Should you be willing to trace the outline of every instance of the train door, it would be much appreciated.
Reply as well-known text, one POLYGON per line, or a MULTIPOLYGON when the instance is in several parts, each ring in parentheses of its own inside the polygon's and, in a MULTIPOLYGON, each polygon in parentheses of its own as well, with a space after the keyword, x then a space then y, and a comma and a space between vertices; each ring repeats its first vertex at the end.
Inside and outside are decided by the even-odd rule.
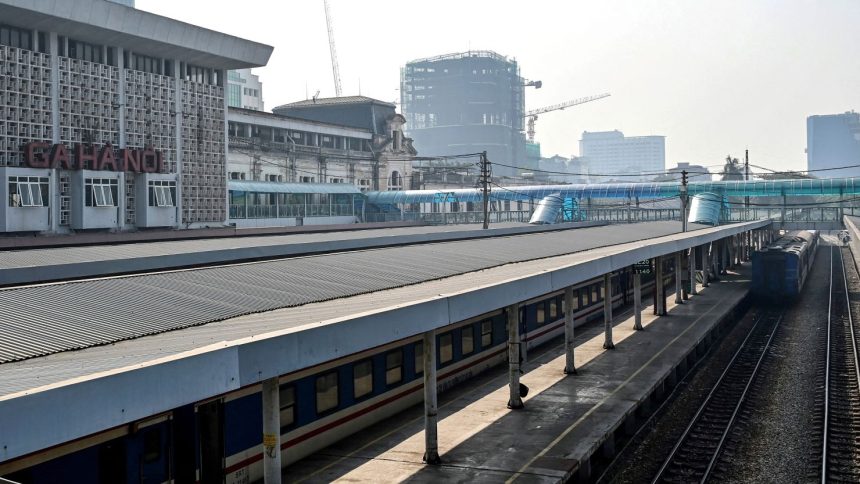
POLYGON ((172 446, 173 454, 172 459, 173 479, 176 484, 194 484, 197 479, 196 475, 197 465, 195 442, 196 429, 195 420, 195 409, 193 405, 188 405, 173 410, 172 433, 172 446))
POLYGON ((200 457, 200 484, 222 484, 224 480, 224 420, 223 403, 220 399, 199 405, 197 409, 197 416, 200 457))
POLYGON ((100 483, 119 483, 128 481, 126 461, 126 443, 125 438, 118 438, 99 445, 98 453, 98 477, 100 483))
POLYGON ((169 481, 170 477, 170 424, 169 417, 165 416, 139 427, 132 438, 136 451, 139 480, 140 484, 156 484, 169 481))
POLYGON ((763 257, 764 268, 763 272, 764 278, 764 286, 772 297, 778 297, 785 294, 785 258, 781 253, 774 256, 767 256, 763 257))

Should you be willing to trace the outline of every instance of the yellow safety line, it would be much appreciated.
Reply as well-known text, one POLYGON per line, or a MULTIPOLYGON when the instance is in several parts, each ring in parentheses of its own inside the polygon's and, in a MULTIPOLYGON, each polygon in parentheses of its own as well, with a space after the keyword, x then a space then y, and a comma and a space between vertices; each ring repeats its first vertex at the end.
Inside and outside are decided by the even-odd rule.
MULTIPOLYGON (((651 357, 648 361, 621 383, 618 387, 592 407, 540 452, 517 471, 505 482, 509 484, 516 480, 529 467, 539 458, 543 456, 601 406, 623 388, 665 351, 680 338, 693 328, 699 321, 716 308, 719 304, 715 304, 698 318, 686 329, 679 334, 660 350, 651 357)), ((728 296, 725 296, 717 302, 721 302, 728 296)))

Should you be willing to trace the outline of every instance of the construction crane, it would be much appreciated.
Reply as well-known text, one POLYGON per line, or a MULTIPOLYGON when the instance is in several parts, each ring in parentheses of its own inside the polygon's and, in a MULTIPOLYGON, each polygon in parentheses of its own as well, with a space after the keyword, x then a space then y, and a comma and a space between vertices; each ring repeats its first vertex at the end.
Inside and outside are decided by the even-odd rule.
POLYGON ((338 62, 333 31, 333 25, 328 0, 323 0, 329 41, 330 53, 336 97, 340 97, 342 93, 338 62))
POLYGON ((535 124, 538 118, 538 115, 554 111, 560 110, 577 105, 601 99, 610 96, 609 92, 597 95, 589 96, 554 105, 553 105, 528 111, 523 116, 527 118, 527 129, 528 141, 532 143, 534 142, 535 134, 535 124))

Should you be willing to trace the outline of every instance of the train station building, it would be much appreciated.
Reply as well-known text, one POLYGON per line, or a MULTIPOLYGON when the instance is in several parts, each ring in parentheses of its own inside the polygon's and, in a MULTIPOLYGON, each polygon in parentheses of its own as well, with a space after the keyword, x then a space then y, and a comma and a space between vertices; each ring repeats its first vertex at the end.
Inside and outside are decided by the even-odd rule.
POLYGON ((0 216, 0 233, 29 232, 63 233, 93 230, 130 230, 154 227, 201 227, 222 225, 227 217, 227 70, 264 66, 272 53, 272 47, 111 2, 92 0, 69 2, 2 0, 0 4, 0 196, 4 201, 0 216))

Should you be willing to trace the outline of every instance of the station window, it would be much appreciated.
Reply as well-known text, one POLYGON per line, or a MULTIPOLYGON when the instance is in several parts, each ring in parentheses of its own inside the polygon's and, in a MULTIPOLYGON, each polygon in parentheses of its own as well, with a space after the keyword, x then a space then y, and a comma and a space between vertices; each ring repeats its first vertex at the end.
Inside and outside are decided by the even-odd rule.
POLYGON ((386 354, 386 385, 394 385, 399 383, 402 381, 403 369, 403 351, 399 349, 390 352, 386 354))
POLYGON ((461 328, 461 345, 462 355, 466 355, 470 354, 474 352, 474 327, 471 325, 461 328))
POLYGON ((85 181, 85 205, 89 207, 109 207, 116 206, 117 194, 117 180, 105 178, 87 178, 85 181))
POLYGON ((440 364, 445 364, 453 360, 453 340, 452 333, 448 332, 439 336, 439 358, 440 364))
POLYGON ((295 387, 291 385, 279 387, 280 422, 280 427, 288 427, 294 424, 296 419, 295 410, 295 387))
POLYGON ((493 325, 492 320, 484 320, 481 324, 481 344, 482 348, 487 348, 492 345, 493 335, 493 325))
POLYGON ((541 302, 536 305, 536 322, 539 326, 545 324, 546 320, 545 315, 545 307, 544 302, 541 302))
POLYGON ((13 176, 9 178, 9 207, 39 207, 46 206, 49 199, 48 192, 49 177, 13 176))
POLYGON ((415 368, 414 366, 416 376, 423 373, 423 340, 418 342, 413 345, 415 358, 414 359, 415 368))
POLYGON ((101 45, 89 43, 69 38, 67 41, 67 51, 66 56, 70 58, 75 59, 98 63, 104 63, 104 47, 101 45))
POLYGON ((549 315, 550 321, 555 321, 558 317, 558 299, 554 296, 549 302, 549 315))
POLYGON ((330 410, 338 407, 339 403, 338 382, 338 375, 336 370, 331 372, 321 375, 316 378, 316 410, 319 415, 330 410))
POLYGON ((176 182, 171 180, 151 180, 148 184, 148 205, 158 207, 169 207, 174 206, 174 201, 176 198, 176 182))
POLYGON ((354 386, 354 398, 358 399, 363 397, 372 393, 373 389, 373 375, 372 360, 365 360, 354 364, 353 368, 354 386))
POLYGON ((0 45, 7 45, 7 46, 32 50, 32 34, 30 30, 22 29, 6 25, 0 24, 0 45))

